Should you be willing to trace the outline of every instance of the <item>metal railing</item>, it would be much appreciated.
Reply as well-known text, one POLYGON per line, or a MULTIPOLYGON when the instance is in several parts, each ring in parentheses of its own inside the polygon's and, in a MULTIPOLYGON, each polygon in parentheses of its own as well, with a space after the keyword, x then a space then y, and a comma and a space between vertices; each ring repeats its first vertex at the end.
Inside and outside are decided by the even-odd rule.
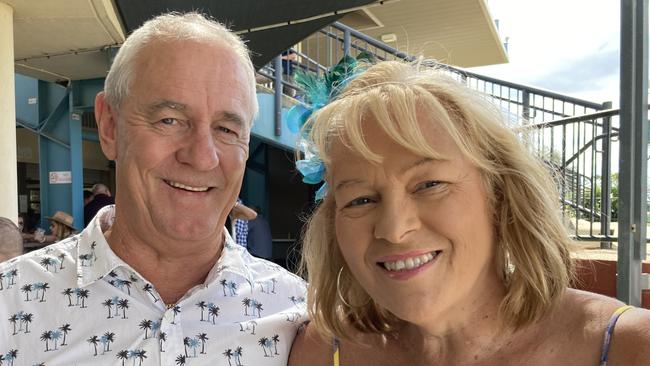
MULTIPOLYGON (((618 154, 618 109, 612 109, 609 102, 600 104, 533 87, 509 82, 477 74, 464 69, 423 60, 444 69, 469 87, 482 93, 503 112, 512 127, 520 132, 522 138, 534 152, 544 160, 556 175, 561 195, 560 199, 567 224, 571 226, 573 237, 578 240, 601 241, 601 247, 608 248, 618 240, 616 226, 611 224, 617 217, 617 184, 616 175, 612 175, 612 165, 618 154)), ((346 54, 355 57, 362 52, 369 52, 379 60, 400 60, 415 61, 416 57, 410 56, 341 23, 334 23, 309 37, 300 43, 299 48, 294 50, 297 56, 294 67, 320 74, 336 63, 346 54)), ((289 81, 276 77, 275 82, 288 88, 300 89, 289 81)), ((271 78, 275 70, 271 65, 264 74, 271 78)), ((279 55, 274 65, 279 67, 281 60, 279 55)))

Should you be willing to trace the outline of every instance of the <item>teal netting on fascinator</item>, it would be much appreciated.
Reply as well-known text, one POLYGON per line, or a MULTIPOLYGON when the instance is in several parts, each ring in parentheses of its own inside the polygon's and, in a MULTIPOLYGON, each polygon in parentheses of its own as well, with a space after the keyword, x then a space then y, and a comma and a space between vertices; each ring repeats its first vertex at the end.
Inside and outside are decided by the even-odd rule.
MULTIPOLYGON (((319 184, 325 180, 325 167, 323 162, 320 158, 317 150, 309 139, 309 131, 302 128, 314 112, 336 99, 339 94, 345 87, 347 83, 363 71, 358 65, 362 61, 374 63, 374 55, 364 51, 355 58, 346 55, 334 66, 328 70, 321 76, 300 70, 295 74, 295 82, 302 88, 305 104, 299 104, 293 107, 288 111, 286 119, 289 130, 295 133, 303 133, 298 143, 305 155, 303 159, 296 161, 296 167, 303 177, 303 182, 309 184, 319 184)), ((327 185, 325 181, 316 192, 316 201, 322 200, 327 192, 327 185)))

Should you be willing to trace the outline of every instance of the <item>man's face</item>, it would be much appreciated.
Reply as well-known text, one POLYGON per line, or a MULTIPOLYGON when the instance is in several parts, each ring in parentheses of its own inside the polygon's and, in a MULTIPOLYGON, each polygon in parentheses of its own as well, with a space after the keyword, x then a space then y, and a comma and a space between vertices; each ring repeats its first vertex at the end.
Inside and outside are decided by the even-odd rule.
POLYGON ((116 222, 128 227, 131 234, 143 239, 159 237, 180 241, 215 239, 219 237, 227 215, 235 201, 240 189, 248 153, 250 122, 253 118, 250 98, 251 92, 244 66, 231 49, 221 44, 189 42, 159 42, 148 46, 138 57, 128 95, 119 107, 106 107, 115 123, 115 129, 100 127, 104 152, 110 158, 116 160, 117 185, 116 222))

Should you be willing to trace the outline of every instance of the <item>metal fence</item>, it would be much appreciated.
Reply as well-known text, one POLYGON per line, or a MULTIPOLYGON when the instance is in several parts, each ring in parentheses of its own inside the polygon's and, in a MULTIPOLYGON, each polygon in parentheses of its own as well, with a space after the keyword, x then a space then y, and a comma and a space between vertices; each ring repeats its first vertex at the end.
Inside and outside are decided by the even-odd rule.
MULTIPOLYGON (((482 93, 503 112, 512 127, 520 133, 522 138, 547 164, 557 177, 563 213, 575 240, 601 241, 601 247, 608 248, 618 239, 616 225, 610 224, 617 219, 617 175, 612 173, 612 168, 618 165, 618 109, 611 109, 611 102, 599 104, 537 88, 509 82, 473 73, 463 69, 446 65, 436 64, 469 87, 482 93)), ((404 60, 413 61, 417 59, 340 23, 335 23, 310 36, 291 50, 295 58, 292 62, 294 67, 320 74, 336 63, 346 54, 355 57, 362 52, 369 52, 380 60, 404 60)), ((276 84, 289 88, 300 89, 288 80, 282 80, 278 69, 283 61, 279 55, 274 64, 263 69, 262 73, 277 80, 276 84)))

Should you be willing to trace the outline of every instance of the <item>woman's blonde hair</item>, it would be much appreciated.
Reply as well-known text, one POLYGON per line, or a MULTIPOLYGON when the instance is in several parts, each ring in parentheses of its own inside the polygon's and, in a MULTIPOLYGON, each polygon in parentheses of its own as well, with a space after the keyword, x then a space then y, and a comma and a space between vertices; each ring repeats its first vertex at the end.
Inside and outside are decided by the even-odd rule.
MULTIPOLYGON (((349 83, 335 100, 315 113, 305 125, 313 148, 328 167, 331 163, 329 154, 332 143, 339 142, 374 163, 381 163, 381 157, 370 150, 364 138, 362 122, 371 120, 398 144, 419 155, 435 158, 442 157, 421 133, 418 116, 427 115, 426 121, 433 121, 448 133, 466 158, 479 169, 488 192, 488 203, 491 209, 497 250, 495 264, 506 289, 499 311, 503 324, 515 330, 537 321, 556 304, 568 285, 572 272, 570 253, 571 242, 561 219, 557 189, 547 167, 529 152, 514 133, 505 125, 499 112, 478 93, 467 88, 439 69, 395 61, 385 61, 370 67, 349 83)), ((351 275, 338 248, 334 225, 335 202, 331 194, 327 194, 308 222, 304 235, 301 268, 309 280, 308 309, 312 320, 318 330, 326 337, 350 338, 350 326, 361 332, 389 333, 399 320, 374 302, 351 275), (341 301, 338 291, 348 304, 341 301)))
POLYGON ((74 230, 71 228, 63 224, 56 221, 52 221, 53 228, 52 233, 56 238, 56 242, 64 239, 74 234, 74 230))

